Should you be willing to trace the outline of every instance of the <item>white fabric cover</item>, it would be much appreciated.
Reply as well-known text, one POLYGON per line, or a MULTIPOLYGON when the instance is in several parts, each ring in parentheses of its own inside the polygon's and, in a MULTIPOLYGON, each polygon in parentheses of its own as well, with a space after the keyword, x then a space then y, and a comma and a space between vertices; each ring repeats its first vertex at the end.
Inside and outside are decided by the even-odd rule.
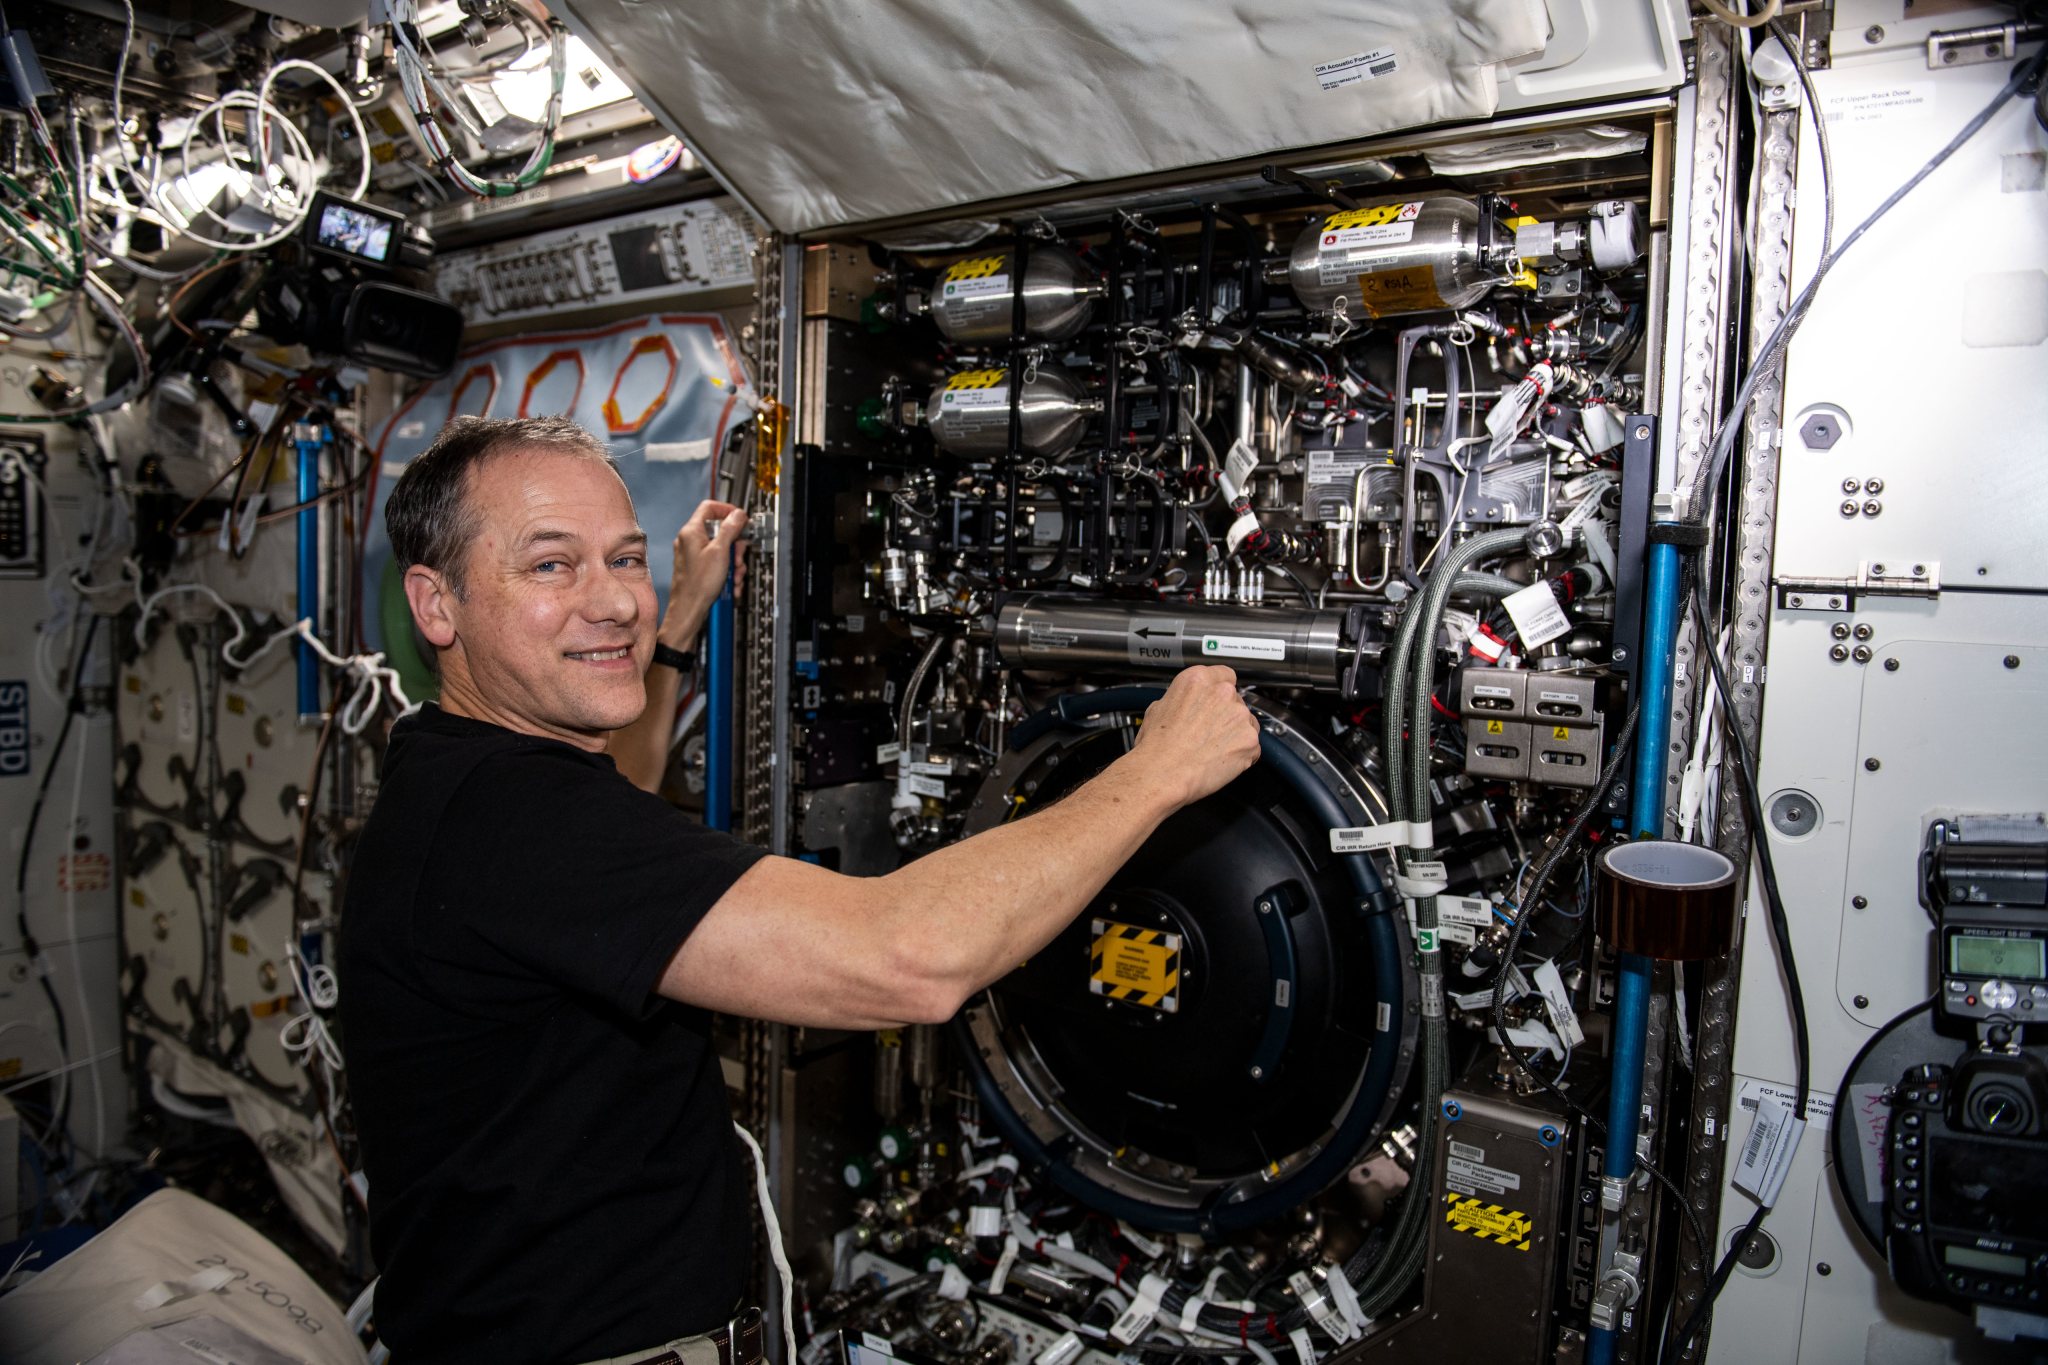
POLYGON ((555 8, 745 201, 785 232, 865 222, 1051 188, 1203 166, 1453 120, 1490 116, 1498 104, 1496 64, 1541 51, 1550 30, 1543 0, 1208 0, 1015 0, 1002 6, 931 0, 565 0, 555 8), (1394 72, 1325 91, 1316 67, 1390 48, 1398 65, 1394 72))
POLYGON ((287 1357, 311 1365, 365 1365, 364 1351, 346 1323, 344 1311, 279 1249, 236 1217, 184 1190, 163 1190, 149 1196, 91 1241, 0 1300, 0 1360, 13 1365, 70 1365, 91 1359, 133 1332, 205 1315, 219 1320, 287 1357))

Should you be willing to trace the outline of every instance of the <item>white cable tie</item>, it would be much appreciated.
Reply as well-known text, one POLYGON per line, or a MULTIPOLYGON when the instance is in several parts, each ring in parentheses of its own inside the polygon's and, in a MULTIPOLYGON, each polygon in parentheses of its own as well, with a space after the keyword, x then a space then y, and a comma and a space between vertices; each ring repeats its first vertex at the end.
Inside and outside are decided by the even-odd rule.
POLYGON ((1415 900, 1432 898, 1442 893, 1448 886, 1447 880, 1440 878, 1419 878, 1397 872, 1395 878, 1396 887, 1400 895, 1415 900))
POLYGON ((1201 1309, 1208 1305, 1209 1301, 1198 1294, 1191 1295, 1180 1316, 1178 1329, 1184 1334, 1192 1334, 1196 1329, 1201 1309))

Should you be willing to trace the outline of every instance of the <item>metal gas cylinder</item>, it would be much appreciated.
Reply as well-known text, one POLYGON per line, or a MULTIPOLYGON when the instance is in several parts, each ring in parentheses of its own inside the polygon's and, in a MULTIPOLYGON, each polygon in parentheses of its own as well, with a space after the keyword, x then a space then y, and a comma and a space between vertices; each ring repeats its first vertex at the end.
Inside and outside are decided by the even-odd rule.
POLYGON ((1284 268, 1275 268, 1275 282, 1287 283, 1309 311, 1371 318, 1467 306, 1510 278, 1514 262, 1512 235, 1504 229, 1492 234, 1483 233, 1482 208, 1474 201, 1445 195, 1332 212, 1314 221, 1300 235, 1284 268), (1500 243, 1489 247, 1489 235, 1500 243))
MULTIPOLYGON (((995 458, 1009 450, 1010 371, 1002 367, 956 373, 931 394, 925 410, 926 422, 938 447, 958 456, 995 458)), ((1019 453, 1049 458, 1065 454, 1080 441, 1089 417, 1103 410, 1100 400, 1086 397, 1079 380, 1063 368, 1041 363, 1029 372, 1020 399, 1019 453)))
MULTIPOLYGON (((933 285, 928 310, 944 336, 954 343, 990 344, 1008 341, 1012 335, 1015 251, 963 259, 943 268, 933 285)), ((1069 339, 1085 328, 1105 288, 1071 251, 1055 246, 1033 246, 1024 274, 1025 332, 1031 339, 1053 341, 1069 339)))

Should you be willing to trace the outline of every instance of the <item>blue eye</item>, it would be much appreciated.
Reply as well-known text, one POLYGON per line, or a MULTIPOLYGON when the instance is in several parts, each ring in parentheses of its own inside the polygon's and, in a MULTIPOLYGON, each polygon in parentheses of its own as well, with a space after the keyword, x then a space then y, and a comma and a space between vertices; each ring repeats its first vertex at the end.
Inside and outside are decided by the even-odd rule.
POLYGON ((547 560, 534 566, 534 572, 546 572, 556 568, 566 567, 564 561, 558 560, 547 560))
POLYGON ((636 554, 630 554, 618 557, 614 562, 615 566, 628 568, 643 569, 647 566, 644 556, 636 554))

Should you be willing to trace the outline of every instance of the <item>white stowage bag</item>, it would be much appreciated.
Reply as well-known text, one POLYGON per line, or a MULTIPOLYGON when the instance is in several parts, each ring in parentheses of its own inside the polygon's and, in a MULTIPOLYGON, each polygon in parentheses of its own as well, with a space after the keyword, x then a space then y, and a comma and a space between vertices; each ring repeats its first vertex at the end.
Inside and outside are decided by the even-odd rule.
POLYGON ((1502 64, 1543 51, 1551 33, 1543 0, 1242 0, 1205 4, 1139 0, 1021 0, 999 5, 913 0, 874 5, 815 0, 643 4, 630 0, 565 0, 559 5, 638 91, 745 197, 782 231, 859 223, 1066 186, 1210 165, 1495 113, 1502 64))
POLYGON ((104 1358, 105 1365, 135 1365, 225 1357, 244 1365, 365 1365, 365 1354, 337 1304, 279 1249, 235 1216, 183 1190, 163 1190, 149 1196, 91 1241, 0 1300, 0 1359, 12 1365, 75 1365, 104 1358))

